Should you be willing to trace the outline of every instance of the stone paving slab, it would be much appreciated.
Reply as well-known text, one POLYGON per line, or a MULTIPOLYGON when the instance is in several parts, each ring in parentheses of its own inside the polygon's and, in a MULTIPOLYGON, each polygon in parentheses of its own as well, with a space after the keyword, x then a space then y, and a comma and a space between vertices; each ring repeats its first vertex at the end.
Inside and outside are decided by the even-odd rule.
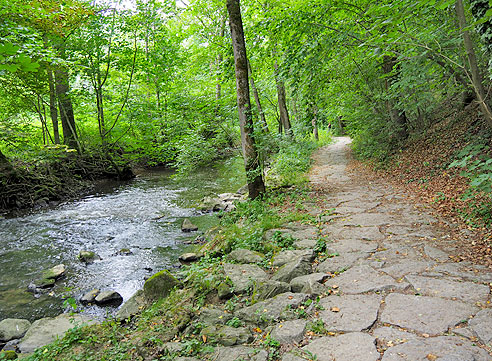
POLYGON ((379 354, 375 345, 375 338, 365 333, 355 332, 341 335, 334 337, 329 336, 320 338, 313 341, 302 349, 316 355, 316 361, 375 361, 379 359, 379 354))
POLYGON ((336 242, 329 244, 329 248, 335 252, 340 253, 338 254, 357 252, 374 253, 378 248, 378 244, 375 242, 371 242, 354 239, 344 239, 344 240, 336 242))
POLYGON ((340 222, 341 225, 346 226, 357 226, 362 227, 377 226, 393 224, 395 223, 395 218, 392 216, 385 213, 358 213, 360 214, 355 214, 348 217, 347 220, 340 222))
POLYGON ((284 250, 278 253, 273 257, 272 261, 272 265, 276 267, 280 267, 292 261, 297 258, 301 257, 312 261, 314 258, 314 251, 311 249, 307 249, 305 250, 284 250))
POLYGON ((365 227, 345 227, 332 234, 336 240, 344 239, 342 240, 351 239, 356 239, 370 241, 377 241, 385 239, 385 235, 380 232, 379 227, 375 226, 367 226, 365 227))
POLYGON ((458 337, 450 336, 439 336, 441 337, 411 340, 388 349, 383 356, 382 361, 418 361, 422 360, 455 361, 490 361, 492 358, 486 351, 468 341, 458 337))
POLYGON ((467 266, 460 263, 445 263, 434 267, 433 271, 461 278, 472 281, 487 283, 492 283, 492 271, 484 272, 475 266, 467 266))
POLYGON ((340 290, 343 294, 358 294, 362 293, 383 291, 393 289, 403 289, 409 286, 405 282, 398 283, 391 277, 387 275, 383 275, 366 265, 362 265, 360 266, 356 266, 342 273, 342 274, 327 281, 325 285, 329 287, 338 286, 340 290))
POLYGON ((483 343, 492 346, 492 309, 490 308, 479 311, 472 320, 470 320, 469 324, 472 329, 483 343))
POLYGON ((287 321, 275 325, 271 333, 271 337, 276 340, 282 344, 299 343, 303 338, 304 334, 306 330, 307 321, 302 319, 297 320, 287 321))
POLYGON ((420 337, 413 333, 404 330, 397 327, 388 327, 382 326, 384 327, 379 327, 373 330, 372 335, 384 346, 393 346, 398 344, 407 342, 411 340, 419 339, 420 337))
POLYGON ((326 310, 319 312, 319 318, 323 320, 325 327, 328 331, 339 332, 347 332, 362 331, 371 327, 377 319, 380 304, 382 297, 378 295, 345 295, 341 296, 331 296, 323 299, 318 303, 326 310))
POLYGON ((292 290, 292 292, 300 292, 307 283, 315 282, 319 282, 320 283, 324 281, 328 278, 330 277, 330 275, 326 273, 322 273, 318 272, 317 273, 313 273, 295 278, 290 281, 290 285, 292 290))
POLYGON ((447 280, 448 279, 427 277, 412 275, 407 275, 405 278, 414 288, 418 293, 429 296, 460 300, 466 302, 474 303, 478 302, 485 303, 489 296, 489 287, 481 284, 476 284, 472 282, 462 281, 462 282, 447 280))
POLYGON ((419 273, 432 268, 435 263, 426 261, 404 261, 394 264, 390 266, 381 268, 381 272, 382 271, 388 274, 396 279, 399 279, 408 274, 419 273))
POLYGON ((429 245, 425 245, 424 248, 424 252, 426 256, 436 261, 441 262, 445 262, 449 261, 449 255, 445 252, 437 248, 433 247, 429 245))
POLYGON ((247 361, 267 361, 268 357, 268 352, 260 349, 256 349, 252 347, 240 346, 236 346, 234 347, 218 347, 213 355, 208 359, 215 361, 240 361, 238 360, 247 361))
POLYGON ((359 253, 354 252, 350 253, 346 253, 338 256, 328 258, 315 267, 317 272, 329 273, 333 273, 337 272, 351 268, 355 263, 361 259, 364 259, 368 257, 368 253, 359 253))
POLYGON ((478 308, 472 305, 459 301, 454 301, 435 297, 407 295, 403 294, 393 293, 386 297, 385 302, 385 307, 381 315, 381 322, 432 335, 438 335, 461 322, 466 321, 473 315, 478 312, 478 308))

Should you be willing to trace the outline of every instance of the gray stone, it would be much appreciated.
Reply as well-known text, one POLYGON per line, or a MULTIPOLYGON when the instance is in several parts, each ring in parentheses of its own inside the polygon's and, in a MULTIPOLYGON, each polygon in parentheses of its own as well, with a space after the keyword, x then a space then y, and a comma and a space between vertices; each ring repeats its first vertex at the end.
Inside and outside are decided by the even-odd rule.
POLYGON ((254 339, 251 333, 247 328, 242 327, 236 328, 224 325, 211 325, 201 330, 201 335, 206 337, 208 341, 213 343, 215 342, 221 345, 225 346, 229 346, 245 344, 250 342, 254 339))
POLYGON ((382 271, 397 279, 398 279, 408 274, 418 273, 422 272, 427 269, 430 269, 434 263, 425 261, 402 261, 402 262, 386 267, 384 267, 380 270, 382 271))
POLYGON ((295 350, 295 351, 283 354, 282 357, 281 361, 306 361, 306 358, 295 355, 294 352, 300 353, 299 350, 295 350))
POLYGON ((199 256, 195 253, 190 252, 182 254, 179 256, 179 260, 183 262, 193 262, 198 260, 199 258, 199 256))
POLYGON ((339 286, 342 293, 347 294, 356 294, 368 292, 374 292, 383 291, 391 289, 401 289, 406 287, 407 285, 400 283, 396 283, 394 279, 386 275, 381 275, 371 267, 363 265, 361 266, 357 266, 352 268, 338 276, 329 280, 324 284, 329 287, 335 285, 339 286))
POLYGON ((434 247, 427 245, 424 246, 424 251, 427 256, 432 259, 439 262, 445 262, 449 261, 449 255, 446 253, 434 247))
POLYGON ((78 256, 77 256, 80 261, 85 263, 88 264, 92 263, 97 260, 101 260, 101 257, 94 252, 90 251, 83 250, 79 252, 78 256))
POLYGON ((328 292, 330 290, 322 284, 318 282, 312 281, 308 281, 303 287, 300 292, 303 293, 311 295, 314 297, 316 297, 328 292))
POLYGON ((487 308, 489 309, 484 309, 477 313, 473 319, 468 322, 470 326, 484 344, 490 344, 492 341, 492 308, 487 308))
POLYGON ((467 321, 469 317, 477 312, 477 307, 462 302, 424 296, 418 296, 399 294, 394 293, 387 296, 385 302, 386 305, 381 316, 381 322, 432 335, 437 335, 443 332, 463 321, 467 321))
POLYGON ((476 339, 476 335, 470 327, 461 327, 461 325, 458 325, 458 326, 453 329, 452 328, 452 333, 456 335, 471 339, 476 339))
POLYGON ((53 279, 55 280, 61 277, 66 271, 66 267, 64 264, 60 264, 55 266, 50 269, 43 272, 42 278, 47 279, 53 279))
POLYGON ((253 264, 233 264, 226 263, 224 266, 224 271, 226 275, 231 281, 233 284, 234 292, 239 294, 240 293, 244 293, 255 282, 266 280, 268 276, 265 271, 258 266, 253 264))
POLYGON ((339 222, 344 226, 359 226, 363 227, 374 226, 379 226, 387 224, 391 224, 394 223, 394 217, 384 213, 360 213, 352 215, 342 222, 339 222))
POLYGON ((264 255, 259 252, 255 252, 247 249, 243 249, 239 248, 234 250, 227 255, 227 259, 238 262, 239 263, 256 263, 262 261, 264 257, 264 255))
POLYGON ((256 286, 255 292, 253 296, 254 300, 265 300, 273 297, 279 294, 291 291, 291 287, 289 283, 284 282, 269 280, 259 282, 256 286))
POLYGON ((333 273, 343 271, 349 269, 360 260, 368 257, 368 253, 358 253, 355 252, 351 253, 347 253, 332 257, 328 258, 321 263, 316 267, 316 272, 333 273))
POLYGON ((272 265, 276 267, 280 267, 298 258, 303 258, 308 261, 313 261, 315 257, 314 251, 311 248, 306 250, 284 250, 275 255, 272 260, 272 265))
POLYGON ((284 265, 278 269, 272 277, 272 280, 283 282, 289 282, 294 278, 306 275, 312 272, 312 266, 310 262, 303 259, 304 258, 299 258, 284 265))
POLYGON ((123 302, 123 298, 118 292, 109 290, 107 291, 103 291, 98 294, 95 299, 96 304, 101 305, 111 305, 118 306, 123 302))
POLYGON ((232 314, 228 313, 221 309, 212 306, 201 309, 199 316, 199 320, 206 325, 216 325, 220 324, 224 325, 233 317, 232 314))
POLYGON ((461 338, 452 336, 440 336, 440 337, 420 339, 411 340, 405 343, 400 344, 390 348, 383 355, 382 361, 400 361, 419 360, 458 361, 490 361, 492 358, 488 355, 486 351, 461 338))
POLYGON ((0 321, 0 342, 7 342, 11 340, 16 339, 22 338, 32 324, 27 320, 21 319, 8 318, 0 321))
POLYGON ((145 281, 143 290, 146 298, 154 301, 163 298, 167 297, 174 287, 179 286, 179 281, 167 270, 163 270, 155 274, 145 281))
POLYGON ((365 333, 354 332, 341 335, 334 337, 322 337, 313 341, 302 349, 308 351, 317 356, 316 360, 319 361, 374 361, 378 360, 380 355, 375 346, 375 338, 365 333))
POLYGON ((287 293, 280 294, 271 299, 269 299, 241 309, 235 312, 235 316, 249 322, 263 323, 267 323, 272 321, 276 321, 280 319, 291 319, 296 317, 292 311, 301 305, 310 298, 308 294, 297 293, 285 292, 287 293))
POLYGON ((233 295, 233 291, 229 285, 226 283, 224 282, 220 284, 217 289, 217 294, 219 298, 219 299, 224 300, 230 299, 233 295))
POLYGON ((211 360, 224 361, 267 361, 268 357, 268 352, 264 350, 243 346, 236 346, 234 347, 218 347, 213 355, 212 354, 211 360))
POLYGON ((298 343, 303 339, 304 333, 306 330, 307 320, 293 320, 291 321, 286 321, 275 325, 273 330, 271 333, 271 337, 276 340, 282 344, 298 343))
POLYGON ((119 320, 126 320, 138 314, 146 307, 148 303, 143 290, 138 290, 135 294, 128 299, 121 307, 116 314, 116 318, 119 320))
POLYGON ((316 247, 317 241, 316 239, 302 239, 294 242, 294 247, 297 249, 302 249, 300 250, 307 249, 312 249, 316 247))
POLYGON ((85 304, 94 303, 97 296, 100 292, 100 290, 98 289, 92 289, 86 293, 80 298, 80 302, 83 304, 85 304))
POLYGON ((377 338, 379 342, 385 346, 390 347, 398 344, 403 343, 419 338, 418 336, 414 334, 395 327, 378 327, 373 332, 373 336, 377 338))
POLYGON ((188 232, 197 231, 198 229, 198 227, 191 222, 188 218, 185 218, 182 223, 181 228, 182 231, 184 232, 188 232))
POLYGON ((314 273, 302 276, 300 276, 295 278, 290 281, 290 285, 292 290, 292 292, 301 292, 305 285, 315 282, 321 283, 330 277, 330 275, 326 273, 321 273, 317 272, 319 273, 314 273))
POLYGON ((363 252, 372 253, 376 251, 378 247, 378 244, 374 242, 370 242, 354 239, 344 239, 329 245, 333 251, 341 254, 346 253, 354 252, 361 253, 363 252))
POLYGON ((435 278, 412 275, 409 275, 404 278, 417 290, 418 293, 428 296, 440 297, 444 298, 455 299, 467 302, 481 302, 483 303, 487 301, 489 294, 489 287, 482 285, 464 281, 460 282, 439 278, 435 278))
POLYGON ((487 283, 492 283, 492 271, 485 272, 479 269, 475 266, 468 267, 460 263, 445 263, 434 267, 434 271, 440 273, 462 278, 472 281, 487 283))
POLYGON ((386 237, 379 231, 379 227, 373 226, 366 227, 346 227, 342 229, 336 234, 336 238, 341 239, 356 239, 368 241, 378 241, 383 239, 386 237))
POLYGON ((362 331, 370 328, 376 322, 382 297, 378 295, 351 295, 333 296, 322 299, 319 304, 325 309, 319 313, 319 317, 324 321, 325 327, 328 331, 341 332, 347 332, 362 331))
POLYGON ((54 318, 45 318, 35 321, 22 339, 18 346, 22 353, 30 353, 39 347, 44 346, 54 341, 56 337, 62 337, 65 333, 65 332, 79 324, 93 324, 98 323, 90 318, 90 317, 78 314, 62 314, 54 318))

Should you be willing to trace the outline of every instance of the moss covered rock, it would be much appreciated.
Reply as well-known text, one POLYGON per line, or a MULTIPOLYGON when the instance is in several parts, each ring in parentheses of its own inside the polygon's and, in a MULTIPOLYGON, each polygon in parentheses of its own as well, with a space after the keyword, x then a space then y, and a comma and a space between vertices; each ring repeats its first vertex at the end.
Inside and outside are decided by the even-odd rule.
POLYGON ((144 284, 144 293, 146 298, 150 300, 156 300, 167 297, 173 288, 179 284, 179 282, 168 270, 164 270, 155 274, 148 279, 144 284))
POLYGON ((0 360, 14 360, 18 357, 15 351, 10 350, 8 351, 0 351, 0 360))

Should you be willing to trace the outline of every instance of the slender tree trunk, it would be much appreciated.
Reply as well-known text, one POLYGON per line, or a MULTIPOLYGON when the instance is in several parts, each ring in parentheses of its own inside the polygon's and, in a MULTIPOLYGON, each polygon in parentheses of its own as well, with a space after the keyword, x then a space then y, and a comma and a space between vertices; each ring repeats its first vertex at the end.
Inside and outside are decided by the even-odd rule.
POLYGON ((492 109, 488 103, 485 89, 482 82, 482 78, 476 57, 472 40, 468 30, 466 30, 467 24, 464 8, 462 0, 455 0, 455 7, 458 20, 464 43, 472 78, 473 85, 478 102, 489 127, 492 127, 492 109))
POLYGON ((50 116, 52 124, 53 132, 54 144, 60 144, 60 139, 58 123, 58 109, 56 103, 55 81, 54 80, 53 71, 49 65, 46 68, 49 87, 49 100, 50 116))
POLYGON ((58 100, 61 121, 63 133, 64 143, 70 147, 76 149, 80 152, 80 145, 78 144, 72 102, 69 93, 69 80, 68 71, 58 66, 55 71, 55 80, 56 84, 55 89, 58 100))
MULTIPOLYGON (((100 71, 98 68, 96 71, 95 87, 97 112, 99 131, 101 139, 102 145, 104 148, 106 145, 106 131, 104 114, 103 91, 103 86, 100 71)), ((146 94, 149 95, 149 93, 146 94)))
POLYGON ((317 119, 318 111, 318 107, 315 105, 313 105, 313 117, 312 122, 313 130, 313 134, 316 141, 319 141, 318 126, 317 119))
POLYGON ((278 64, 276 60, 274 65, 275 69, 275 76, 277 88, 278 103, 280 118, 285 134, 292 136, 291 124, 287 107, 286 102, 286 97, 285 86, 283 81, 280 77, 278 69, 278 64))
POLYGON ((248 71, 246 49, 239 0, 227 0, 227 8, 229 15, 229 21, 234 55, 238 109, 241 132, 242 147, 247 177, 249 196, 252 200, 256 198, 265 191, 265 187, 263 179, 254 137, 253 136, 253 127, 248 80, 248 71))
MULTIPOLYGON (((397 134, 399 139, 403 140, 408 138, 408 127, 406 115, 394 106, 394 103, 391 99, 386 102, 389 114, 392 121, 398 128, 397 134)), ((385 83, 385 87, 387 91, 388 91, 392 83, 396 81, 397 77, 396 75, 392 74, 396 67, 398 67, 397 63, 395 58, 385 55, 383 58, 383 62, 382 66, 383 72, 386 76, 385 83)))
MULTIPOLYGON (((221 84, 222 80, 221 71, 221 66, 223 61, 223 57, 221 52, 219 51, 216 57, 215 69, 216 73, 216 101, 215 116, 218 117, 220 113, 220 107, 221 89, 222 91, 221 84)), ((224 15, 221 20, 219 35, 222 39, 225 35, 226 16, 224 15)))
POLYGON ((258 110, 259 115, 262 127, 262 130, 267 133, 269 132, 268 125, 266 121, 265 115, 260 101, 259 94, 252 75, 252 71, 251 66, 249 60, 247 64, 248 66, 248 72, 250 83, 258 110))

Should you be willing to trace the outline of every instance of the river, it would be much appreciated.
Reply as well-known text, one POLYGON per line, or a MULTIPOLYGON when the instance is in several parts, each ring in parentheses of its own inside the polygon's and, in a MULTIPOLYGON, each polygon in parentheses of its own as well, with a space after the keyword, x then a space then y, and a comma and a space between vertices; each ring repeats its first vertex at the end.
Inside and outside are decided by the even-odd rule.
MULTIPOLYGON (((241 158, 235 157, 211 167, 199 170, 184 179, 175 179, 171 170, 157 169, 144 172, 131 182, 103 184, 92 195, 51 208, 16 217, 0 219, 0 320, 7 318, 25 318, 32 321, 44 317, 57 315, 65 310, 62 298, 70 296, 76 298, 91 289, 114 290, 120 293, 125 301, 142 287, 145 278, 162 269, 173 269, 179 267, 178 256, 187 249, 186 241, 200 233, 184 234, 180 229, 181 221, 188 216, 202 231, 217 223, 217 217, 209 214, 202 214, 193 208, 204 196, 227 192, 234 192, 245 183, 241 158), (54 288, 42 295, 35 295, 27 291, 28 285, 40 275, 42 271, 60 263, 67 265, 67 275, 57 282, 54 288), (90 265, 85 265, 76 259, 81 250, 95 251, 103 259, 90 265), (118 255, 120 249, 130 249, 131 255, 118 255)), ((115 309, 79 305, 82 312, 102 316, 113 313, 115 309)))

